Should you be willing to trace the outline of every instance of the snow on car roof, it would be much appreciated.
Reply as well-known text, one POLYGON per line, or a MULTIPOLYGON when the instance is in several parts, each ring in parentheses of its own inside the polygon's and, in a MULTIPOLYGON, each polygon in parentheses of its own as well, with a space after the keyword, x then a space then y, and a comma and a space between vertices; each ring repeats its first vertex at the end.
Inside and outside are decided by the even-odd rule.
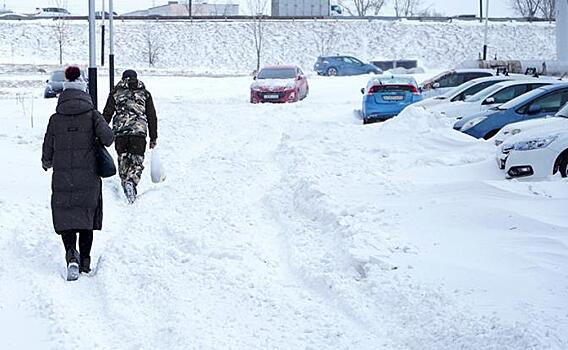
POLYGON ((299 66, 293 65, 271 65, 261 68, 264 69, 294 69, 298 67, 299 66))

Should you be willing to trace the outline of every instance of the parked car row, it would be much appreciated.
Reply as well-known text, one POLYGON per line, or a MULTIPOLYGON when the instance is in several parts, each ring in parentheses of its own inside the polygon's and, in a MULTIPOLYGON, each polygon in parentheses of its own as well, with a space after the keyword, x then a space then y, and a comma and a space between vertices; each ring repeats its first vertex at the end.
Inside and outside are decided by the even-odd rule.
POLYGON ((553 78, 538 78, 522 76, 496 76, 492 77, 473 79, 438 96, 426 99, 416 104, 440 115, 455 119, 454 129, 476 138, 490 139, 497 146, 496 157, 497 166, 504 171, 507 178, 540 179, 556 174, 566 178, 568 174, 568 82, 553 78))

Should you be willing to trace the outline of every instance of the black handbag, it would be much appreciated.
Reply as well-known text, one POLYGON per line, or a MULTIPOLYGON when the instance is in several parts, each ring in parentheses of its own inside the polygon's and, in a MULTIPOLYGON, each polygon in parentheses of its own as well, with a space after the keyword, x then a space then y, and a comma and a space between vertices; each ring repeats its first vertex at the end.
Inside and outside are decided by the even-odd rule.
MULTIPOLYGON (((95 147, 96 167, 97 175, 103 178, 111 177, 115 175, 117 171, 114 161, 112 157, 104 145, 95 137, 95 147)), ((92 114, 94 115, 93 122, 93 130, 96 134, 96 128, 95 119, 97 116, 96 112, 92 114)))
POLYGON ((95 142, 96 164, 97 169, 97 173, 100 177, 105 178, 114 176, 117 172, 117 170, 112 157, 104 145, 102 145, 98 139, 95 142))

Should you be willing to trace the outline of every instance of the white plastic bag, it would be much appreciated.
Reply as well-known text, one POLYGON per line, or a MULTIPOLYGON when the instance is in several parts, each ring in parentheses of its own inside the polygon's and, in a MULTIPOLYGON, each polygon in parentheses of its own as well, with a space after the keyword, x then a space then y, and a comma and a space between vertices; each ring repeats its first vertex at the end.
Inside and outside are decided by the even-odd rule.
POLYGON ((166 177, 165 171, 162 163, 160 159, 158 151, 157 151, 155 147, 152 151, 151 158, 151 178, 153 183, 159 183, 164 181, 166 177))

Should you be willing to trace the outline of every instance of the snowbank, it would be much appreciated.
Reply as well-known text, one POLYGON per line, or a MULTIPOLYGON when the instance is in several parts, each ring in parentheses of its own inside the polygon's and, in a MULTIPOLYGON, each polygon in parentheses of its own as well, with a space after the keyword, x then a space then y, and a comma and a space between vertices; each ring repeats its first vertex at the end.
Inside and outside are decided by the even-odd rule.
MULTIPOLYGON (((475 22, 460 22, 444 23, 434 22, 329 20, 325 21, 266 21, 262 64, 292 63, 298 64, 309 72, 319 54, 350 54, 365 60, 372 58, 393 59, 418 58, 421 66, 440 68, 453 67, 465 59, 477 59, 483 44, 483 25, 475 22)), ((129 67, 139 68, 148 67, 148 47, 150 43, 157 54, 155 66, 195 74, 250 74, 255 68, 255 53, 250 23, 243 22, 131 21, 116 21, 116 63, 118 68, 129 67)), ((0 63, 58 64, 58 48, 52 21, 15 22, 0 21, 0 63)), ((553 59, 555 55, 554 26, 546 23, 491 23, 489 29, 489 57, 496 56, 501 59, 553 59)), ((86 64, 88 60, 88 32, 87 23, 69 22, 64 50, 64 62, 86 64)))

